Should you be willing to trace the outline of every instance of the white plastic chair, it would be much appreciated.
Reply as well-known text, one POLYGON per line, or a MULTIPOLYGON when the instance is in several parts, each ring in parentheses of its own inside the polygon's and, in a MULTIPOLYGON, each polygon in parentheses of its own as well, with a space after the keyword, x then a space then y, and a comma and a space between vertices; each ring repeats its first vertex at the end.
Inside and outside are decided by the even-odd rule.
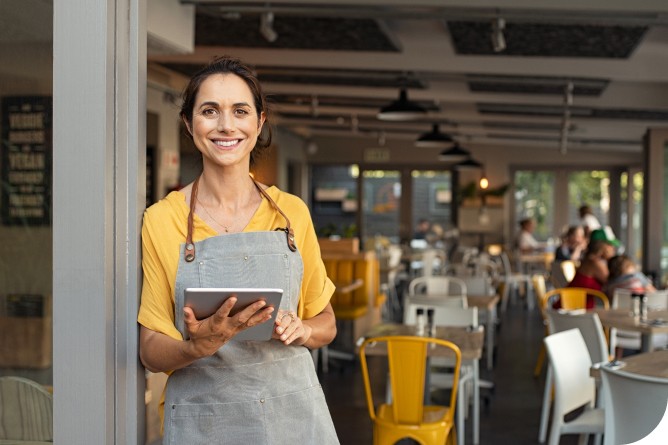
POLYGON ((37 445, 51 443, 53 439, 53 404, 51 394, 41 385, 31 380, 19 377, 7 376, 0 378, 0 442, 5 443, 19 444, 23 442, 37 445))
MULTIPOLYGON (((610 354, 614 356, 617 348, 641 350, 641 334, 638 332, 619 330, 615 328, 610 328, 610 354)), ((668 309, 668 290, 656 290, 658 291, 645 293, 649 310, 658 309, 663 310, 668 309)), ((631 308, 631 295, 634 291, 619 288, 614 290, 611 306, 612 309, 618 309, 631 308)), ((652 336, 652 343, 653 349, 660 349, 668 346, 668 335, 664 334, 656 334, 652 336)))
POLYGON ((606 399, 604 445, 628 444, 646 438, 637 444, 662 444, 668 442, 668 413, 666 409, 668 398, 668 379, 651 377, 623 371, 623 368, 614 370, 604 364, 600 369, 606 399), (661 426, 657 428, 661 421, 661 426))
MULTIPOLYGON (((572 329, 579 329, 588 350, 592 363, 608 362, 608 356, 607 343, 601 322, 597 314, 593 313, 574 314, 549 310, 551 311, 546 311, 548 323, 548 332, 551 334, 562 332, 572 329)), ((544 443, 546 439, 553 382, 553 372, 550 364, 548 364, 543 399, 539 432, 539 442, 544 443)), ((602 397, 599 397, 596 404, 597 407, 602 408, 604 402, 602 397)), ((596 441, 600 444, 600 436, 596 441)))
POLYGON ((504 284, 503 288, 503 292, 501 296, 501 307, 502 311, 506 311, 509 299, 513 296, 519 293, 520 284, 526 285, 526 300, 527 308, 531 310, 534 306, 534 299, 529 295, 530 291, 533 287, 531 276, 527 274, 513 272, 511 266, 507 253, 502 252, 500 256, 503 266, 503 270, 499 277, 499 282, 504 284))
POLYGON ((603 410, 594 408, 596 397, 594 379, 589 375, 592 362, 586 344, 578 328, 549 335, 544 340, 555 384, 553 414, 550 428, 549 445, 558 445, 560 436, 564 434, 602 434, 604 429, 604 415, 603 410), (567 422, 563 419, 565 415, 584 405, 585 409, 575 418, 567 422))
POLYGON ((429 277, 435 275, 441 275, 446 263, 446 256, 444 251, 440 249, 428 248, 420 253, 420 258, 411 262, 411 270, 414 276, 429 277))
POLYGON ((427 294, 428 295, 446 295, 450 296, 463 295, 467 295, 467 288, 464 281, 456 277, 440 276, 433 276, 429 277, 419 277, 415 278, 409 283, 408 292, 409 295, 427 294))

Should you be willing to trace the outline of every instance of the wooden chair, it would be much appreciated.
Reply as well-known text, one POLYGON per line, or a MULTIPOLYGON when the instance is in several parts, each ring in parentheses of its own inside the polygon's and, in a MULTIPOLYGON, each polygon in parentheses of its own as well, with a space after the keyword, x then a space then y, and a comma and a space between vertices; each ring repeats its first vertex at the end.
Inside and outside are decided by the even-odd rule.
POLYGON ((0 378, 0 443, 9 443, 14 444, 29 443, 35 445, 53 443, 53 408, 52 395, 41 385, 31 380, 19 377, 9 376, 0 378))
POLYGON ((374 426, 374 445, 391 445, 403 438, 411 438, 424 445, 431 444, 455 444, 456 434, 454 427, 454 417, 461 360, 461 352, 456 345, 448 341, 432 338, 412 336, 386 336, 366 339, 360 348, 360 359, 368 411, 374 426), (434 353, 431 344, 436 348, 448 348, 455 357, 454 384, 451 393, 449 406, 435 405, 425 405, 424 397, 426 374, 428 370, 427 356, 434 353), (387 352, 392 399, 391 403, 382 403, 376 408, 374 403, 366 356, 370 343, 379 348, 383 343, 387 348, 387 352))

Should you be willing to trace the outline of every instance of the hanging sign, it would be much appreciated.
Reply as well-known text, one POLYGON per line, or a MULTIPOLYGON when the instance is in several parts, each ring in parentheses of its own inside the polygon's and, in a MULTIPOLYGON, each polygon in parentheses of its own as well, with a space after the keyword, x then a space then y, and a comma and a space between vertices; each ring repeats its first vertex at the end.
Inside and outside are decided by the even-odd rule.
POLYGON ((51 218, 51 173, 52 151, 52 98, 48 96, 9 96, 2 98, 1 113, 2 140, 1 175, 2 185, 1 189, 0 214, 4 225, 49 225, 51 218))

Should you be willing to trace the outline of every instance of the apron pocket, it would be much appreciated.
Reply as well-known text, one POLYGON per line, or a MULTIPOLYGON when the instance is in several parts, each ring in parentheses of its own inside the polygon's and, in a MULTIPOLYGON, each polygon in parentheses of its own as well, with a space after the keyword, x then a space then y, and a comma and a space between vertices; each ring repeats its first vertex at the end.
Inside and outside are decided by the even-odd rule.
POLYGON ((236 445, 244 443, 255 444, 267 444, 266 426, 264 420, 264 410, 261 402, 256 400, 247 402, 206 404, 177 404, 165 409, 170 409, 169 418, 169 424, 165 426, 165 445, 180 445, 189 444, 196 445, 200 444, 205 445, 225 444, 236 445))
POLYGON ((268 399, 265 404, 267 429, 270 433, 270 444, 282 445, 287 443, 302 444, 334 445, 339 443, 337 436, 326 402, 321 386, 317 385, 304 390, 268 399))

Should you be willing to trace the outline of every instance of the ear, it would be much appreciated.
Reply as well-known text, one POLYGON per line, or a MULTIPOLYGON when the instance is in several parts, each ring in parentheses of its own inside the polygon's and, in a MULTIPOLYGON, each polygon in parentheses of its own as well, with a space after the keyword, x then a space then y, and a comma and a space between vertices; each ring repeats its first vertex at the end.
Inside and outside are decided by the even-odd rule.
POLYGON ((192 131, 190 127, 190 125, 185 116, 182 115, 181 118, 185 125, 188 133, 192 138, 193 136, 192 131))
POLYGON ((258 122, 258 134, 261 132, 263 125, 266 120, 266 114, 264 111, 260 113, 260 114, 258 122))

